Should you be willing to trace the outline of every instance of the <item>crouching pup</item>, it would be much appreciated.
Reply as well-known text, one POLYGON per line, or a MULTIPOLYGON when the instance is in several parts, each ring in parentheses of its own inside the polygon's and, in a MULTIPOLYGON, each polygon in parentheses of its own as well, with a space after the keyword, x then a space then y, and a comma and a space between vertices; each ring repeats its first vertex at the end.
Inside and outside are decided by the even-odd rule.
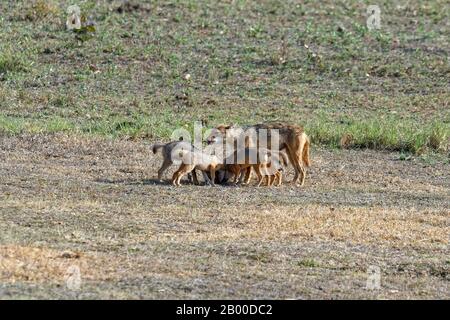
MULTIPOLYGON (((180 156, 180 151, 184 150, 188 151, 192 151, 197 150, 191 143, 184 141, 180 140, 178 141, 174 141, 167 143, 157 143, 152 146, 152 150, 155 155, 160 149, 163 157, 163 162, 158 172, 158 180, 161 181, 164 173, 174 162, 174 161, 179 160, 180 156)), ((188 179, 191 183, 194 182, 194 184, 199 184, 195 171, 188 174, 188 179)))
POLYGON ((283 170, 280 163, 280 153, 276 151, 259 148, 244 148, 236 152, 226 159, 224 166, 225 169, 234 175, 234 184, 242 183, 245 175, 244 173, 253 168, 258 177, 258 186, 260 186, 266 178, 267 180, 266 185, 271 186, 277 180, 277 186, 281 185, 282 181, 282 172, 283 170))
POLYGON ((266 178, 266 182, 265 185, 270 187, 271 186, 275 184, 276 186, 280 186, 282 183, 282 177, 283 169, 281 166, 277 166, 275 170, 271 167, 275 165, 271 162, 267 165, 263 165, 260 167, 260 171, 261 177, 258 186, 260 186, 266 178))
POLYGON ((206 183, 214 187, 215 175, 216 171, 223 167, 222 163, 217 156, 205 154, 198 150, 188 151, 190 150, 181 150, 179 155, 182 162, 179 168, 173 175, 172 180, 172 184, 176 186, 181 186, 180 182, 182 177, 186 174, 190 173, 196 169, 201 171, 203 175, 205 182, 206 183))

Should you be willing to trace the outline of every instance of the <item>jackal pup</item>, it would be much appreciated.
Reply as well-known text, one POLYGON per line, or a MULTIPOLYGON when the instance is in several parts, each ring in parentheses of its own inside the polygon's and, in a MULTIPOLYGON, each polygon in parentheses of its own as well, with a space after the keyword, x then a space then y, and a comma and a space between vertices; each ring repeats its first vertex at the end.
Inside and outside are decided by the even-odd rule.
POLYGON ((226 159, 224 166, 225 169, 234 175, 234 183, 242 182, 244 176, 243 172, 253 168, 258 177, 258 187, 262 184, 263 180, 267 177, 267 181, 266 185, 271 186, 277 179, 277 186, 281 185, 282 181, 282 168, 280 162, 280 156, 278 152, 271 151, 261 148, 245 148, 237 151, 226 159))
MULTIPOLYGON (((174 141, 167 143, 157 143, 152 146, 152 150, 155 155, 160 149, 163 157, 163 162, 158 172, 158 180, 161 181, 164 173, 174 162, 174 161, 181 160, 180 151, 186 150, 187 151, 192 151, 196 150, 194 146, 190 143, 185 141, 179 140, 181 141, 174 141)), ((192 179, 195 184, 198 184, 198 180, 194 170, 193 175, 189 174, 188 178, 192 183, 192 179)))
MULTIPOLYGON (((287 155, 295 170, 295 175, 293 182, 297 184, 303 185, 306 175, 306 167, 310 165, 310 160, 309 156, 310 150, 310 140, 301 127, 283 122, 269 122, 240 128, 232 125, 221 125, 213 129, 207 140, 208 144, 217 143, 221 143, 232 144, 239 140, 244 139, 245 147, 256 147, 260 145, 259 136, 259 131, 263 130, 267 130, 267 139, 266 144, 268 149, 271 149, 271 142, 272 130, 277 133, 278 139, 278 149, 281 151, 286 151, 287 155), (252 130, 257 134, 251 135, 246 134, 252 130)), ((247 175, 251 172, 247 169, 247 175)))
POLYGON ((222 163, 217 156, 205 154, 198 150, 188 151, 190 150, 181 150, 180 154, 182 161, 182 163, 177 171, 173 175, 172 180, 172 184, 176 186, 180 186, 180 181, 183 175, 190 173, 196 169, 201 170, 205 181, 208 185, 214 186, 215 177, 215 173, 218 169, 222 168, 222 163), (208 172, 211 178, 209 178, 207 172, 208 172))

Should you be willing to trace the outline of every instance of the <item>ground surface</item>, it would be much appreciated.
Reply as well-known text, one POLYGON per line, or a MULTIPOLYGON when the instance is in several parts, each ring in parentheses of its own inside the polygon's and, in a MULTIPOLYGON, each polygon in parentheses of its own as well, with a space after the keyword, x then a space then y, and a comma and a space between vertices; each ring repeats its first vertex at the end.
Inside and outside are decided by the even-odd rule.
POLYGON ((34 0, 0 1, 0 298, 449 298, 450 168, 450 7, 447 0, 376 1, 381 11, 381 29, 367 29, 367 8, 373 1, 168 0, 160 1, 88 0, 78 1, 34 0), (149 152, 150 141, 168 141, 174 129, 192 129, 195 120, 210 128, 222 123, 252 124, 271 120, 292 122, 303 126, 313 142, 312 167, 303 189, 287 185, 280 188, 182 186, 177 189, 154 180, 160 159, 149 152), (88 22, 94 22, 96 31, 87 37, 66 29, 67 7, 76 3, 88 22), (366 290, 368 271, 380 267, 381 289, 366 290))
POLYGON ((287 184, 279 188, 182 186, 178 188, 154 180, 161 159, 150 152, 149 143, 98 138, 77 138, 57 133, 56 135, 0 137, 0 298, 334 298, 450 298, 450 258, 448 245, 450 229, 450 175, 447 164, 438 161, 431 163, 416 159, 401 162, 399 154, 369 151, 313 149, 311 167, 305 187, 297 188, 287 184), (366 290, 368 268, 380 267, 381 289, 366 290), (80 268, 81 285, 78 289, 70 285, 70 265, 80 268))

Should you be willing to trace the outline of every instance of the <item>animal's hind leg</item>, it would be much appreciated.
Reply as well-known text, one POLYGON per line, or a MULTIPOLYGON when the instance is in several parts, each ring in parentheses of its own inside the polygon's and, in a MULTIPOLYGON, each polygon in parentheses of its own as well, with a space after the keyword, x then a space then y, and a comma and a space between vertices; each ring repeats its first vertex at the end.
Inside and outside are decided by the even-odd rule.
POLYGON ((244 184, 249 184, 251 177, 251 167, 248 167, 246 171, 245 176, 244 184))
POLYGON ((288 152, 286 152, 291 163, 294 169, 295 173, 295 175, 291 183, 296 183, 299 177, 301 170, 299 169, 297 157, 293 153, 288 147, 286 150, 288 152))
POLYGON ((299 173, 299 174, 296 175, 295 183, 298 184, 300 181, 300 186, 303 186, 306 174, 306 170, 304 166, 303 167, 303 162, 302 158, 303 148, 299 148, 295 154, 296 157, 295 157, 297 169, 299 173))
POLYGON ((240 172, 234 172, 233 184, 237 185, 240 177, 240 172))
POLYGON ((180 186, 181 184, 180 182, 183 175, 192 171, 194 167, 188 165, 182 164, 179 169, 175 172, 172 179, 172 183, 177 186, 180 186))
POLYGON ((263 175, 262 175, 260 167, 256 166, 254 169, 257 175, 258 181, 259 181, 257 186, 260 187, 263 182, 265 176, 263 175))
POLYGON ((246 175, 243 171, 245 170, 245 171, 248 169, 241 169, 238 174, 239 178, 237 183, 240 184, 245 184, 245 180, 244 182, 246 175))
POLYGON ((274 183, 276 177, 275 174, 273 175, 268 176, 269 182, 268 186, 271 187, 274 183))
POLYGON ((282 182, 282 172, 278 171, 276 175, 278 179, 278 181, 277 186, 281 186, 282 182))
POLYGON ((188 173, 188 176, 189 182, 194 183, 194 185, 198 185, 199 183, 196 172, 195 168, 194 170, 191 171, 193 172, 188 173))
POLYGON ((304 183, 306 176, 306 168, 303 166, 301 166, 302 171, 301 172, 301 180, 300 185, 303 186, 304 184, 304 183))
POLYGON ((158 171, 158 180, 161 180, 164 172, 169 167, 172 165, 172 161, 168 160, 169 159, 164 159, 164 160, 161 167, 158 171))
POLYGON ((175 172, 174 173, 172 177, 172 184, 175 186, 180 186, 180 181, 183 175, 183 170, 181 167, 175 172))
POLYGON ((234 177, 233 178, 233 184, 237 185, 238 183, 238 181, 240 177, 240 170, 237 168, 236 167, 232 167, 231 171, 234 177))
POLYGON ((178 175, 178 171, 174 173, 172 177, 172 183, 175 187, 177 185, 178 175))
POLYGON ((302 163, 298 163, 297 165, 296 163, 297 169, 300 173, 300 175, 296 175, 296 178, 295 183, 300 185, 300 186, 304 185, 304 182, 306 174, 306 170, 302 163))

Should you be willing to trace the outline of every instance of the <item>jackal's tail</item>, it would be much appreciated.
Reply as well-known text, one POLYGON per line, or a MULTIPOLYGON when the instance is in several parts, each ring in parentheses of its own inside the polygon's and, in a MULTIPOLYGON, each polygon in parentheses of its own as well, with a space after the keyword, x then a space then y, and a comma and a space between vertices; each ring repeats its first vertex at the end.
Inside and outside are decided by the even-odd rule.
POLYGON ((157 143, 153 145, 152 148, 153 153, 156 154, 158 151, 159 150, 161 149, 166 145, 161 143, 157 143))

